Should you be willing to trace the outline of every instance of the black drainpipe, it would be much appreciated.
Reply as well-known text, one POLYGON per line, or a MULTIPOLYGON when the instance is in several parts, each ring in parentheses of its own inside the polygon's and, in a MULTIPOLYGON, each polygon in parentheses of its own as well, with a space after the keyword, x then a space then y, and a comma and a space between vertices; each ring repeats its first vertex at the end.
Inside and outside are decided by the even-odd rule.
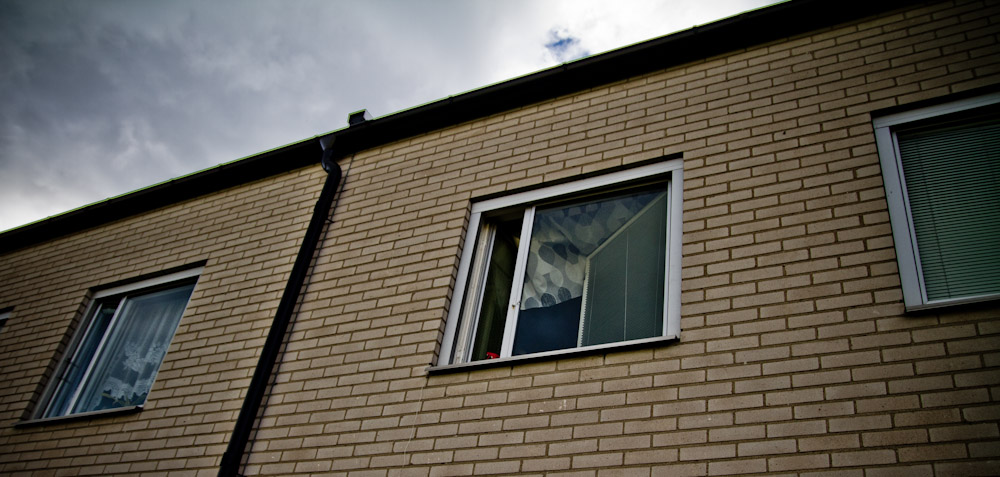
POLYGON ((323 152, 321 164, 328 174, 304 237, 263 348, 229 442, 220 464, 219 477, 239 477, 240 465, 258 413, 269 384, 285 335, 314 254, 328 218, 333 201, 341 179, 342 170, 333 158, 333 148, 330 144, 323 152))

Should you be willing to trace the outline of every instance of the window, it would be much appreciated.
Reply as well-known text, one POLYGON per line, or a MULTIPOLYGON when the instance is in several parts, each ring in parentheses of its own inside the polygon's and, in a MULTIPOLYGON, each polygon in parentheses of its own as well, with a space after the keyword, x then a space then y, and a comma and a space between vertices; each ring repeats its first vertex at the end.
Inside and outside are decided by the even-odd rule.
POLYGON ((1000 298, 1000 93, 877 118, 873 121, 885 185, 905 304, 909 310, 1000 298))
POLYGON ((0 332, 4 328, 10 316, 10 311, 0 311, 0 332))
POLYGON ((680 230, 681 226, 682 160, 676 159, 474 203, 439 365, 456 364, 483 360, 565 352, 630 343, 670 339, 679 335, 680 230))
POLYGON ((40 417, 46 418, 123 408, 134 408, 144 403, 194 287, 196 278, 201 270, 189 270, 126 286, 104 290, 96 293, 67 360, 61 366, 46 406, 40 417))

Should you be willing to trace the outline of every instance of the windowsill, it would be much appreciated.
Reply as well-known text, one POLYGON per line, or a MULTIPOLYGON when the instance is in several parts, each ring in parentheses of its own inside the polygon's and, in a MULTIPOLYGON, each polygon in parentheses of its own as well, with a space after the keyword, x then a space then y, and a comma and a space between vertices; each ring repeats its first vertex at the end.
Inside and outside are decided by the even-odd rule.
POLYGON ((994 301, 1000 301, 1000 295, 994 294, 986 295, 934 301, 912 306, 906 306, 905 309, 908 312, 918 312, 931 311, 944 308, 953 307, 960 307, 968 305, 972 305, 994 301))
POLYGON ((572 348, 503 358, 482 360, 472 362, 433 366, 427 368, 428 374, 432 375, 484 369, 514 365, 557 358, 575 357, 617 351, 623 351, 638 348, 656 346, 679 341, 677 336, 662 336, 625 342, 604 344, 578 348, 572 348))
POLYGON ((60 416, 25 420, 14 424, 14 428, 22 428, 46 425, 51 424, 57 424, 103 417, 107 417, 137 413, 143 409, 143 405, 138 405, 134 406, 122 407, 117 408, 60 416))

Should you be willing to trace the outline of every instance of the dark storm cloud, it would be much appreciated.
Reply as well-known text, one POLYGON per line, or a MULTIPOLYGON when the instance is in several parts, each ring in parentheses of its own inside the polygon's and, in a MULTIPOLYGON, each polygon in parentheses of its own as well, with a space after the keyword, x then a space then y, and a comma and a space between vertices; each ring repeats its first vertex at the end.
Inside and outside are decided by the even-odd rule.
POLYGON ((634 21, 655 6, 616 8, 598 0, 485 2, 445 0, 430 2, 393 1, 341 2, 302 0, 296 2, 99 0, 83 2, 8 0, 0 3, 0 230, 182 175, 346 126, 346 113, 364 108, 379 116, 540 69, 561 61, 671 31, 670 25, 634 21), (573 32, 550 38, 551 32, 573 32))
MULTIPOLYGON (((449 49, 434 45, 436 38, 411 22, 422 13, 412 5, 376 4, 362 10, 346 4, 332 10, 326 3, 152 3, 107 1, 82 3, 7 2, 0 5, 0 64, 6 65, 0 77, 0 183, 0 223, 8 225, 138 188, 163 180, 341 127, 347 112, 366 107, 381 115, 442 93, 422 91, 427 86, 415 72, 428 68, 441 72, 438 61, 457 63, 454 57, 442 59, 449 49), (408 82, 411 87, 400 92, 399 84, 408 82), (409 38, 401 45, 398 40, 401 34, 409 38)), ((437 85, 460 84, 446 79, 437 85)))
MULTIPOLYGON (((183 68, 180 52, 168 42, 157 42, 118 25, 97 25, 90 31, 81 27, 90 23, 88 12, 75 9, 82 3, 24 8, 0 13, 0 63, 12 65, 13 74, 3 76, 0 80, 0 183, 5 204, 16 203, 19 211, 38 203, 34 199, 56 199, 56 205, 67 209, 82 200, 105 197, 149 184, 151 177, 163 179, 191 170, 180 166, 177 157, 196 157, 206 152, 190 141, 177 141, 177 137, 194 137, 197 127, 189 111, 160 99, 187 91, 197 92, 205 88, 204 81, 183 68)), ((20 5, 4 4, 8 10, 20 5)))

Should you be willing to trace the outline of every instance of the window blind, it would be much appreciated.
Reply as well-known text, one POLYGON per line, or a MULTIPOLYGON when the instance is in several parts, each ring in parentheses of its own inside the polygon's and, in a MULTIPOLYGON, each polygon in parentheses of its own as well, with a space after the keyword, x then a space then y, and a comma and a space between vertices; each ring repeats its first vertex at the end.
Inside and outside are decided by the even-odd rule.
POLYGON ((898 131, 897 139, 925 290, 929 301, 1000 293, 1000 120, 992 118, 971 124, 898 131))

